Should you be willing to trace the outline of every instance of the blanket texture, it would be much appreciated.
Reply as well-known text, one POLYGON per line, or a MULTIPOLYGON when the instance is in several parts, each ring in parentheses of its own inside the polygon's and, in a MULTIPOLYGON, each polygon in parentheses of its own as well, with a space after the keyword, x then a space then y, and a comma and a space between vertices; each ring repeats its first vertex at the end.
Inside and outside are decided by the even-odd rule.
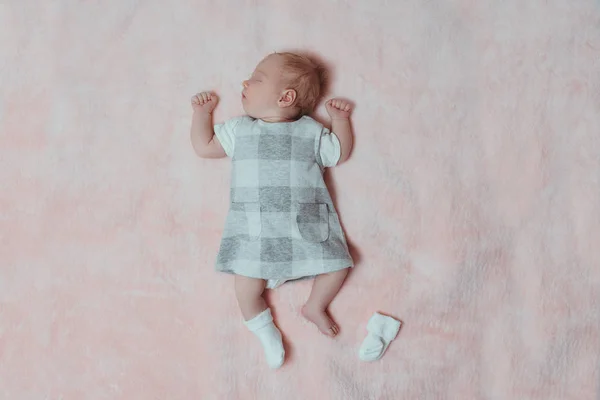
MULTIPOLYGON (((592 400, 598 397, 600 356, 600 2, 596 0, 355 0, 298 1, 202 0, 44 1, 0 0, 0 400, 182 399, 341 399, 481 399, 592 400), (277 321, 285 337, 289 359, 280 371, 269 371, 257 340, 244 327, 235 300, 232 276, 216 273, 213 267, 227 211, 230 161, 197 159, 189 142, 190 96, 201 90, 215 90, 221 97, 216 122, 241 114, 240 85, 266 53, 304 48, 321 57, 331 70, 330 93, 354 100, 355 151, 347 163, 329 172, 327 178, 357 265, 330 309, 342 332, 334 342, 323 336, 298 313, 310 290, 309 280, 286 284, 268 295, 277 321), (376 310, 402 320, 403 327, 380 361, 365 364, 357 358, 368 320, 376 310)), ((321 104, 315 118, 327 116, 321 104)))

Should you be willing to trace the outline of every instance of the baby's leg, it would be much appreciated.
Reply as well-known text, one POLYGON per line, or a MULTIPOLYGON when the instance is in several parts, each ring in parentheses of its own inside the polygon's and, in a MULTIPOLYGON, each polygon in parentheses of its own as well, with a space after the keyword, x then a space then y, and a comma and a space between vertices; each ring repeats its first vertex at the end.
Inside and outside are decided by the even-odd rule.
POLYGON ((268 308, 262 295, 265 289, 266 282, 265 280, 236 275, 235 278, 235 289, 237 300, 243 316, 245 320, 249 320, 256 316, 268 308))
POLYGON ((302 309, 302 313, 304 317, 315 324, 321 332, 329 336, 335 336, 339 331, 338 327, 329 317, 326 312, 327 308, 339 291, 348 273, 348 269, 344 269, 335 272, 319 275, 315 279, 311 293, 307 302, 302 309))
POLYGON ((265 288, 266 280, 245 277, 236 275, 235 280, 235 288, 236 294, 240 308, 245 320, 245 324, 259 339, 263 347, 268 365, 272 368, 278 368, 283 364, 285 353, 283 346, 281 333, 274 324, 271 312, 262 296, 265 288))

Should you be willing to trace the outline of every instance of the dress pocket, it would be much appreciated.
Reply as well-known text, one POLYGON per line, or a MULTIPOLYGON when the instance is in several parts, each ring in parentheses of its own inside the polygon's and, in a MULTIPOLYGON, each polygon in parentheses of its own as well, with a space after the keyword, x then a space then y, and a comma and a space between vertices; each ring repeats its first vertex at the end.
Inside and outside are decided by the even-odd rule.
POLYGON ((260 203, 239 203, 243 206, 245 217, 248 237, 250 241, 256 240, 260 237, 262 229, 261 214, 261 208, 260 203))
POLYGON ((327 203, 301 203, 297 205, 296 223, 300 234, 304 240, 317 243, 326 241, 329 237, 329 215, 327 203))

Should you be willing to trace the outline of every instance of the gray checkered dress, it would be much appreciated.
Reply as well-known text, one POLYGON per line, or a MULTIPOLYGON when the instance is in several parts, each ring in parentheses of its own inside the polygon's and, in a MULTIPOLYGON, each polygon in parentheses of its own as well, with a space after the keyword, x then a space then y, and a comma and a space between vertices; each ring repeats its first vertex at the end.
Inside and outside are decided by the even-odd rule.
POLYGON ((297 121, 284 123, 268 123, 246 117, 236 127, 232 163, 231 202, 217 259, 216 270, 255 278, 292 280, 335 271, 353 266, 353 262, 335 209, 323 178, 324 167, 319 155, 319 148, 324 130, 323 126, 308 116, 297 121))

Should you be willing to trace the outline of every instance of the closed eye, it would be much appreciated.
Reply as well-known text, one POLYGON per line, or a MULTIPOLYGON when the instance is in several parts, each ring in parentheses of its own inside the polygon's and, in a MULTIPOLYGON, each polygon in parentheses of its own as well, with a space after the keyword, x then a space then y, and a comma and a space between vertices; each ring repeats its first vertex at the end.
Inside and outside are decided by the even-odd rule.
POLYGON ((256 82, 262 82, 262 76, 258 76, 264 74, 260 72, 256 72, 251 75, 251 80, 255 81, 256 82))

